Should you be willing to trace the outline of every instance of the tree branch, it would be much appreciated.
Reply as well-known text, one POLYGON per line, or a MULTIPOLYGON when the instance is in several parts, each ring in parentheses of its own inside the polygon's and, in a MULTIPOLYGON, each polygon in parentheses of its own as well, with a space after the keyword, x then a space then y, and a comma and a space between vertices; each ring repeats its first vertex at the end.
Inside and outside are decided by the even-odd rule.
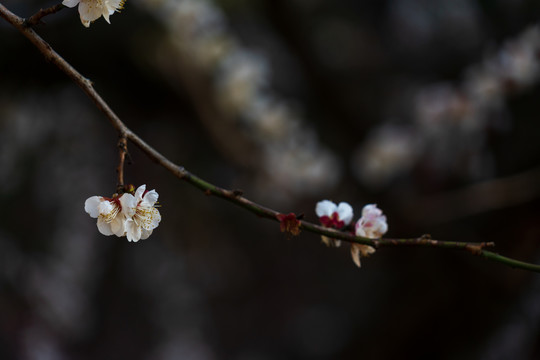
MULTIPOLYGON (((251 212, 260 217, 279 221, 281 213, 256 203, 242 196, 242 192, 238 190, 227 190, 212 184, 187 171, 184 167, 175 164, 149 145, 126 126, 94 89, 90 80, 84 77, 56 52, 32 29, 24 19, 12 13, 0 3, 0 16, 16 28, 34 44, 47 60, 56 66, 76 83, 90 98, 109 120, 111 124, 119 133, 122 142, 128 139, 143 151, 154 161, 165 168, 175 176, 202 190, 205 194, 217 196, 233 203, 251 212)), ((443 241, 431 239, 428 234, 417 238, 401 239, 369 239, 318 225, 302 220, 299 229, 352 243, 369 245, 375 248, 397 246, 426 246, 450 249, 463 250, 475 255, 513 267, 536 272, 540 272, 540 265, 532 264, 508 258, 484 249, 495 245, 491 242, 482 242, 478 243, 443 241)), ((123 181, 123 164, 125 157, 125 149, 121 148, 118 172, 119 186, 123 181)))
POLYGON ((25 19, 25 24, 28 26, 34 26, 40 23, 42 23, 41 20, 45 16, 53 14, 61 10, 66 7, 62 4, 58 4, 46 9, 41 9, 35 14, 26 20, 25 19))

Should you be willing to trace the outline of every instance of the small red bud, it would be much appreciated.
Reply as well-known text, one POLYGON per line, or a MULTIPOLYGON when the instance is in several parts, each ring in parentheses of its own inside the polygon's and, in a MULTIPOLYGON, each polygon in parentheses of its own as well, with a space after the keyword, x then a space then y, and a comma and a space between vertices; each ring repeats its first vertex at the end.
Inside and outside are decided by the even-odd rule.
POLYGON ((280 221, 280 228, 281 232, 286 232, 296 236, 300 234, 300 228, 301 222, 299 221, 294 213, 290 213, 288 214, 279 214, 275 217, 280 221))

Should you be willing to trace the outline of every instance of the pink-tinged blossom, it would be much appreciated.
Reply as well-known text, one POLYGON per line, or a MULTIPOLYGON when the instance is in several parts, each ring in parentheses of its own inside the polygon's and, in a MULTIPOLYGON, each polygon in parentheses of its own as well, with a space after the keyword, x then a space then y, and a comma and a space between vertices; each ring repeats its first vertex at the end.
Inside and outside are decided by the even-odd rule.
POLYGON ((125 0, 65 0, 61 3, 65 6, 72 8, 78 5, 78 9, 82 23, 85 27, 89 27, 91 22, 92 22, 103 16, 106 21, 110 24, 109 16, 123 8, 125 0))
POLYGON ((370 204, 365 206, 362 211, 362 216, 357 222, 355 226, 355 232, 357 236, 360 236, 375 239, 379 238, 388 231, 388 227, 386 219, 381 209, 377 208, 376 204, 370 204))
MULTIPOLYGON (((388 225, 386 220, 386 216, 384 216, 382 211, 374 204, 365 205, 362 211, 362 217, 357 222, 355 226, 355 235, 373 239, 381 238, 388 230, 388 225)), ((372 246, 354 243, 355 244, 351 244, 351 255, 354 262, 359 268, 361 265, 360 258, 369 256, 375 252, 375 250, 372 246)))

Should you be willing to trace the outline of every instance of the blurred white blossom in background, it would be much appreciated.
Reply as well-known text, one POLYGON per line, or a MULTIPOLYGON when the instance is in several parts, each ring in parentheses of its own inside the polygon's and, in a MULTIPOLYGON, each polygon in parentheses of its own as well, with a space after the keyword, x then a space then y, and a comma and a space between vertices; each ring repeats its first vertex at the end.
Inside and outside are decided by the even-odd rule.
POLYGON ((401 129, 394 125, 395 120, 385 122, 374 129, 363 143, 359 144, 351 160, 353 172, 361 183, 373 188, 384 186, 400 175, 406 174, 422 160, 440 176, 457 176, 467 180, 477 180, 492 176, 495 170, 492 156, 487 146, 487 134, 488 130, 503 131, 509 127, 505 102, 508 97, 526 90, 532 85, 537 83, 539 78, 540 60, 537 55, 540 51, 540 28, 536 25, 527 29, 515 38, 504 43, 499 50, 488 56, 479 64, 472 65, 464 71, 461 83, 441 82, 420 87, 413 91, 412 102, 409 108, 410 113, 402 115, 403 120, 412 117, 413 123, 401 129))
MULTIPOLYGON (((230 121, 230 127, 237 129, 235 134, 247 136, 256 146, 261 158, 255 162, 259 167, 254 184, 263 193, 272 193, 272 200, 291 201, 294 196, 328 190, 337 184, 342 175, 342 165, 332 151, 321 145, 316 134, 301 117, 297 107, 293 107, 270 88, 271 67, 264 55, 244 46, 230 29, 221 10, 210 1, 204 0, 136 0, 136 3, 155 16, 166 26, 170 40, 169 45, 183 61, 212 79, 213 92, 217 104, 221 112, 227 116, 212 121, 230 121), (279 198, 275 197, 276 189, 283 195, 279 198)), ((235 142, 235 138, 217 140, 235 142)))
POLYGON ((402 126, 390 124, 385 125, 374 129, 368 135, 364 143, 358 146, 352 155, 352 173, 365 185, 375 188, 383 187, 398 174, 406 172, 413 166, 420 152, 420 146, 421 144, 415 136, 414 129, 410 126, 402 126))

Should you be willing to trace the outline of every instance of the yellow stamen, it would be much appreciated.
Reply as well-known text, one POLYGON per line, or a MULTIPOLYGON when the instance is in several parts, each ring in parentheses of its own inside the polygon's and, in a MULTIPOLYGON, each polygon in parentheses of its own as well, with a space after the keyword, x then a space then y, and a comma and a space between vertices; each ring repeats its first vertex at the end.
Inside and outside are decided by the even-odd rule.
POLYGON ((120 206, 117 205, 119 204, 114 204, 112 209, 109 213, 103 214, 98 215, 103 218, 106 223, 111 223, 116 217, 120 211, 120 206))

